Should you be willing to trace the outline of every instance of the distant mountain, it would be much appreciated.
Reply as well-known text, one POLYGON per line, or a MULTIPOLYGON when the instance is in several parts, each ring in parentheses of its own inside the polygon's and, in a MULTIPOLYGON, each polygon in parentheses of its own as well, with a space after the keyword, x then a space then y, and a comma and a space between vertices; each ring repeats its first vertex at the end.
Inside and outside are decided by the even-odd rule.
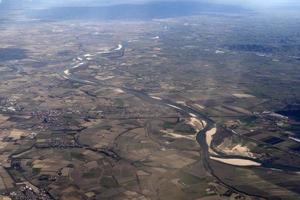
POLYGON ((97 6, 93 7, 89 6, 81 7, 76 6, 70 7, 57 7, 39 10, 31 11, 27 14, 33 17, 48 20, 58 20, 81 19, 144 19, 165 18, 183 16, 196 15, 205 12, 224 12, 229 13, 244 12, 248 10, 240 6, 227 5, 207 3, 202 2, 186 1, 185 2, 181 1, 171 2, 173 1, 165 1, 161 2, 155 2, 140 4, 121 4, 105 6, 97 6))

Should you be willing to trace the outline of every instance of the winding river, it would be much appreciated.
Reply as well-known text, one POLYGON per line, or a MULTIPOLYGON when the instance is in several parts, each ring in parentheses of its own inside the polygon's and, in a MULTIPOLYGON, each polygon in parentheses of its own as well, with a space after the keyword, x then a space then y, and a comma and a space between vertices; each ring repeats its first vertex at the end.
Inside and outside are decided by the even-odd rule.
POLYGON ((211 119, 200 112, 186 105, 175 103, 168 99, 164 99, 159 97, 155 97, 141 91, 132 88, 124 87, 119 87, 112 85, 108 85, 100 81, 95 81, 85 80, 75 76, 73 73, 73 71, 81 67, 87 66, 89 61, 94 59, 96 57, 104 58, 121 57, 124 55, 125 48, 121 43, 117 47, 112 49, 108 51, 98 52, 94 54, 85 54, 84 56, 76 58, 76 63, 60 72, 59 73, 60 76, 67 80, 84 84, 110 87, 116 89, 121 90, 125 92, 135 96, 143 100, 153 104, 157 104, 169 107, 175 109, 179 112, 192 116, 200 120, 204 120, 205 127, 197 133, 196 140, 200 144, 201 148, 201 158, 204 166, 208 173, 210 174, 223 184, 223 185, 232 190, 241 193, 252 196, 257 196, 252 194, 248 194, 233 187, 229 185, 223 181, 215 174, 213 169, 210 164, 211 160, 229 165, 240 167, 261 167, 266 168, 270 170, 296 172, 300 169, 289 168, 285 166, 269 164, 259 160, 251 158, 245 158, 241 156, 228 156, 220 155, 211 148, 213 138, 216 133, 217 135, 217 127, 216 122, 211 119))

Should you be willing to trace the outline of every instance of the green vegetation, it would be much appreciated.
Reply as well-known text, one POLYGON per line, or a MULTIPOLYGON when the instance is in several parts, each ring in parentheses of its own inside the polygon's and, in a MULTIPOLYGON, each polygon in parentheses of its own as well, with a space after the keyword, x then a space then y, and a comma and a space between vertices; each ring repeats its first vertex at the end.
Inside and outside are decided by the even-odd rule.
POLYGON ((246 125, 250 125, 254 123, 255 123, 258 118, 258 117, 253 115, 251 116, 240 117, 239 120, 243 123, 248 124, 246 125))
POLYGON ((163 128, 166 129, 173 129, 176 124, 177 123, 173 123, 171 122, 165 121, 163 125, 163 128))
POLYGON ((174 129, 177 133, 178 132, 186 134, 193 134, 195 133, 195 129, 189 125, 188 124, 180 123, 178 124, 174 127, 174 129))
POLYGON ((118 185, 115 180, 111 177, 110 177, 104 176, 106 177, 102 177, 100 183, 103 187, 112 188, 117 187, 118 185))
POLYGON ((77 152, 70 152, 70 156, 73 158, 77 159, 78 160, 84 161, 85 160, 85 156, 81 153, 77 152))
POLYGON ((98 128, 101 130, 109 130, 113 127, 109 125, 105 125, 107 126, 102 126, 98 128))
POLYGON ((94 178, 98 178, 100 176, 101 172, 101 170, 97 168, 93 169, 89 170, 91 171, 85 172, 82 174, 83 179, 84 178, 89 178, 87 179, 94 178))
POLYGON ((202 181, 203 181, 203 180, 197 177, 187 173, 182 173, 180 179, 181 177, 180 181, 185 184, 188 185, 196 184, 202 181))
POLYGON ((32 175, 34 176, 38 175, 41 171, 41 169, 39 168, 32 168, 32 175))
POLYGON ((124 107, 124 101, 123 100, 118 98, 118 99, 115 100, 115 103, 117 107, 124 107))

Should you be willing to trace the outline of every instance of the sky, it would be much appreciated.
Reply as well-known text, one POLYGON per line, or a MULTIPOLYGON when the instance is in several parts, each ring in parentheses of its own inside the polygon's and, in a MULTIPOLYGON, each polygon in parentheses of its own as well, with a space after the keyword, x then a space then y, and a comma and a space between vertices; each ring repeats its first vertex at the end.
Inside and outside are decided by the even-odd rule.
MULTIPOLYGON (((254 5, 267 5, 271 6, 274 5, 287 4, 296 3, 299 1, 297 0, 205 0, 211 2, 215 2, 229 4, 235 4, 254 5)), ((63 0, 65 1, 57 0, 30 0, 28 1, 37 2, 47 2, 51 4, 60 4, 60 2, 84 3, 91 2, 99 2, 99 3, 103 2, 107 3, 110 2, 127 3, 129 2, 138 3, 150 1, 159 1, 157 0, 63 0)), ((175 0, 163 0, 166 1, 177 1, 175 0)), ((202 0, 194 0, 197 1, 204 1, 202 0)), ((2 1, 3 0, 0 0, 0 4, 2 1)), ((21 1, 23 0, 19 0, 21 1)), ((181 0, 183 1, 185 0, 181 0)))
POLYGON ((299 0, 211 0, 213 1, 223 3, 236 4, 243 5, 247 5, 259 7, 265 7, 282 6, 286 6, 290 5, 299 4, 299 0))
MULTIPOLYGON (((100 5, 114 4, 131 3, 141 3, 157 1, 186 1, 184 0, 17 0, 20 1, 26 1, 31 2, 34 4, 48 6, 60 6, 65 4, 74 5, 100 5)), ((272 7, 289 6, 293 6, 295 5, 300 6, 300 0, 192 0, 195 1, 214 3, 229 4, 234 5, 238 5, 248 7, 257 8, 261 8, 263 9, 272 7)), ((13 1, 11 0, 0 0, 0 3, 6 1, 13 1)))

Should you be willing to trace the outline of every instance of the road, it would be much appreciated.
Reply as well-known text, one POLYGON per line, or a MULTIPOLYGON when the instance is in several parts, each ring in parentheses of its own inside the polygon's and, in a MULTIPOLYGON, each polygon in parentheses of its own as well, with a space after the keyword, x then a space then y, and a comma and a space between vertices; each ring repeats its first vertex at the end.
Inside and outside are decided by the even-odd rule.
MULTIPOLYGON (((87 57, 83 57, 79 59, 80 63, 75 64, 75 66, 71 66, 58 73, 62 76, 62 77, 70 81, 79 83, 83 84, 114 88, 116 89, 120 89, 123 91, 149 103, 154 104, 170 107, 177 110, 179 112, 186 115, 191 115, 195 116, 199 119, 206 121, 206 126, 202 130, 198 132, 196 138, 201 147, 201 156, 203 164, 208 173, 220 182, 224 186, 230 190, 238 193, 254 197, 265 198, 261 196, 252 194, 248 194, 247 192, 241 191, 235 187, 231 186, 225 182, 215 174, 213 169, 210 164, 210 155, 208 150, 209 148, 206 142, 206 132, 216 126, 216 124, 213 120, 202 113, 188 106, 176 103, 171 100, 154 97, 152 97, 148 94, 144 92, 132 88, 124 87, 118 87, 113 85, 109 85, 104 83, 100 81, 95 81, 85 80, 75 76, 72 72, 76 69, 81 66, 87 66, 84 64, 88 64, 89 57, 95 57, 102 56, 110 58, 123 57, 125 48, 121 45, 118 45, 118 47, 109 52, 95 54, 87 57), (117 57, 117 51, 121 51, 117 57), (111 53, 115 56, 111 56, 110 54, 111 53)), ((232 158, 236 158, 238 159, 241 157, 232 156, 232 158)))
MULTIPOLYGON (((97 86, 114 88, 115 89, 119 89, 140 99, 149 103, 164 106, 175 109, 178 112, 184 115, 196 117, 197 119, 205 121, 205 127, 197 133, 196 139, 200 146, 201 152, 201 159, 204 166, 207 172, 217 180, 224 186, 230 190, 242 194, 255 197, 266 198, 258 195, 248 193, 232 186, 228 184, 219 177, 216 174, 210 163, 212 161, 211 156, 209 150, 209 145, 207 141, 206 135, 208 131, 217 126, 214 120, 205 115, 201 112, 192 108, 187 105, 180 104, 176 103, 169 99, 165 99, 157 97, 150 96, 150 95, 142 91, 127 87, 119 87, 112 85, 106 84, 102 81, 88 80, 82 79, 78 77, 73 74, 74 70, 79 68, 88 66, 90 60, 96 61, 93 58, 105 58, 109 59, 121 57, 124 55, 125 47, 119 43, 118 47, 114 48, 109 51, 99 52, 95 54, 87 54, 81 57, 76 58, 77 62, 67 68, 57 73, 65 79, 70 81, 88 85, 92 85, 97 86)), ((277 165, 275 166, 271 164, 265 163, 255 159, 240 157, 242 156, 233 156, 219 155, 218 158, 225 159, 249 159, 249 161, 253 161, 261 163, 261 166, 270 170, 276 170, 294 172, 298 172, 300 168, 296 168, 290 167, 277 165)), ((17 66, 13 69, 18 73, 22 73, 23 71, 22 67, 17 66)), ((108 152, 109 154, 113 154, 113 152, 108 152)))

